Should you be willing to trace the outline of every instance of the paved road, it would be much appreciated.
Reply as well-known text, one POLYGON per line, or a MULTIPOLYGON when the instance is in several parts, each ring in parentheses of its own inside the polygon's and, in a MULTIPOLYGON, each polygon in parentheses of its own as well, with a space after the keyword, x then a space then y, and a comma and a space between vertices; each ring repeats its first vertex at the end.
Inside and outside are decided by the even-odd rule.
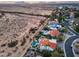
POLYGON ((79 36, 73 36, 69 38, 68 38, 66 42, 65 43, 65 48, 66 56, 69 57, 74 57, 74 56, 71 45, 72 45, 72 43, 75 39, 79 38, 79 36))
POLYGON ((64 24, 69 30, 70 31, 77 36, 73 36, 67 39, 67 41, 65 43, 65 52, 67 57, 74 57, 74 56, 71 45, 72 45, 72 43, 75 39, 79 38, 79 33, 75 32, 72 28, 69 27, 69 24, 66 20, 64 24))
POLYGON ((79 33, 78 33, 71 28, 70 29, 69 24, 66 20, 64 23, 64 24, 70 31, 76 35, 79 35, 79 33))

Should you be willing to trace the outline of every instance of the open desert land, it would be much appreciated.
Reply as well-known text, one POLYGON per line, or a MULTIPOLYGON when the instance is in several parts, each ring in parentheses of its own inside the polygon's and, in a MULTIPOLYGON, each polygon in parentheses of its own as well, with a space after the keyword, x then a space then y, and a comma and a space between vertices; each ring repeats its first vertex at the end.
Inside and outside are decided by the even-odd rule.
MULTIPOLYGON (((31 30, 35 29, 37 31, 40 27, 42 24, 41 22, 46 20, 48 18, 45 17, 32 15, 22 14, 14 13, 10 13, 0 12, 0 52, 0 56, 12 56, 17 57, 15 56, 19 57, 17 56, 23 56, 23 54, 25 54, 27 50, 30 46, 32 40, 30 39, 29 39, 34 33, 31 32, 31 30)), ((21 12, 31 14, 29 13, 33 14, 31 13, 35 14, 44 15, 48 15, 52 13, 49 11, 53 11, 51 10, 43 10, 43 7, 42 9, 40 8, 33 9, 36 7, 32 8, 34 7, 30 8, 28 8, 16 7, 18 8, 12 7, 13 8, 9 7, 0 7, 0 11, 2 10, 3 11, 17 12, 21 12)))
POLYGON ((7 4, 10 6, 4 5, 0 5, 0 10, 2 11, 6 11, 17 12, 21 12, 26 13, 33 14, 46 15, 50 15, 53 9, 54 8, 47 7, 46 5, 46 8, 44 4, 44 6, 42 5, 37 4, 35 5, 30 5, 26 4, 28 5, 21 7, 23 6, 13 5, 7 4))
POLYGON ((3 15, 1 19, 0 17, 0 46, 1 44, 0 49, 0 56, 20 56, 22 53, 25 47, 25 44, 27 44, 27 47, 30 42, 30 40, 27 40, 27 39, 30 34, 29 32, 31 28, 35 28, 36 26, 36 28, 40 27, 39 24, 40 26, 40 22, 41 20, 45 20, 45 18, 44 17, 40 17, 27 15, 22 15, 18 16, 14 14, 11 14, 5 13, 4 16, 3 15), (25 40, 24 36, 25 34, 27 38, 25 40))

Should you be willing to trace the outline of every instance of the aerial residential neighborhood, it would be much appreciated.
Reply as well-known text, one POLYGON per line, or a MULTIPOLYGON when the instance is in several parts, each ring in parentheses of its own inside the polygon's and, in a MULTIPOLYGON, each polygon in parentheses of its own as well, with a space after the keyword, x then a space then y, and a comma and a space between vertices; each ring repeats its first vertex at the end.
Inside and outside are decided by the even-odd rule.
POLYGON ((44 2, 34 3, 22 2, 0 3, 0 57, 79 57, 79 0, 78 2, 74 1, 70 2, 70 1, 65 2, 63 1, 61 2, 47 2, 49 3, 44 2))

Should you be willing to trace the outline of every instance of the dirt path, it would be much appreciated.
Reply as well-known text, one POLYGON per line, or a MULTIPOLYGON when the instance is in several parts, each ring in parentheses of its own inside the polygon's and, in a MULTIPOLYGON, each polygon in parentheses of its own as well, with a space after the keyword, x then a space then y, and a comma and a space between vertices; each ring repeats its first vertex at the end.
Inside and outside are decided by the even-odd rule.
MULTIPOLYGON (((30 36, 31 37, 26 40, 30 40, 31 39, 40 32, 45 26, 48 22, 49 18, 42 24, 44 25, 41 25, 37 31, 36 31, 34 35, 30 36)), ((27 49, 31 47, 31 42, 32 44, 33 40, 29 43, 28 47, 25 48, 25 50, 21 56, 25 56, 24 55, 27 51, 27 49)))

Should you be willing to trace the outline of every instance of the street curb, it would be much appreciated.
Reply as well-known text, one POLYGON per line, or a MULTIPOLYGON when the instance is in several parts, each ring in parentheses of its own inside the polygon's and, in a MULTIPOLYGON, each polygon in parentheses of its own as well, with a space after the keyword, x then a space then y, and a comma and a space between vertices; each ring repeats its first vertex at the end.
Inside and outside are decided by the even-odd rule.
MULTIPOLYGON (((73 36, 69 36, 69 37, 64 40, 64 44, 63 45, 65 57, 67 57, 66 54, 65 47, 65 43, 68 39, 69 38, 73 36)), ((65 36, 67 37, 66 33, 65 36)), ((76 35, 72 35, 74 36, 76 35)))
MULTIPOLYGON (((65 42, 66 42, 68 38, 64 40, 63 49, 64 47, 64 54, 66 58, 67 56, 66 55, 65 46, 65 42)), ((66 37, 66 34, 65 35, 66 37)))
POLYGON ((75 57, 77 57, 77 55, 75 53, 73 43, 77 41, 77 39, 73 41, 71 47, 72 45, 72 50, 75 57))

